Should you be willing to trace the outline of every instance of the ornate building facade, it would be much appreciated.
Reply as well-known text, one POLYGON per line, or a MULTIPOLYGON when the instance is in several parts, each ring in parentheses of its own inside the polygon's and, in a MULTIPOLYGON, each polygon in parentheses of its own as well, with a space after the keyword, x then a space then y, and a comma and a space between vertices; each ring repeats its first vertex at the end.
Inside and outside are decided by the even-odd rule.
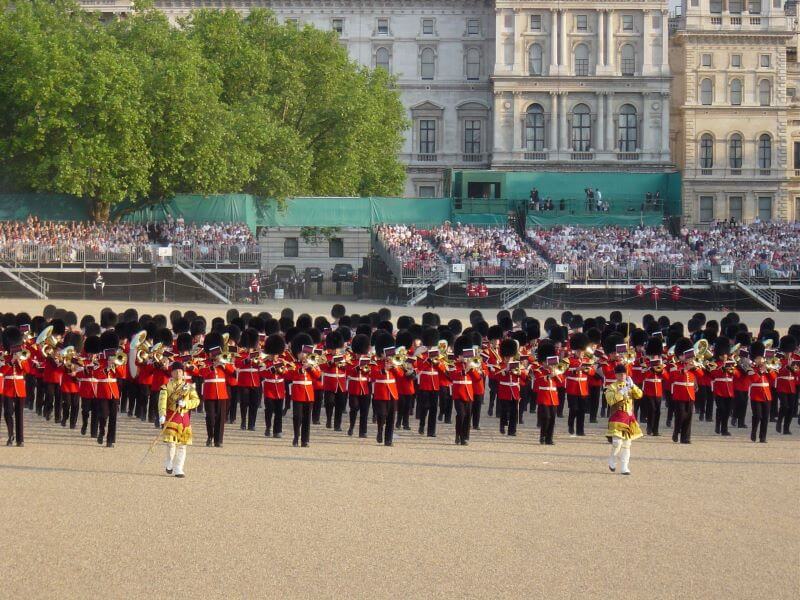
POLYGON ((683 0, 680 15, 673 22, 674 32, 670 52, 670 61, 674 75, 672 116, 673 158, 682 172, 684 220, 693 224, 732 219, 738 222, 794 219, 797 215, 789 197, 789 152, 787 144, 790 100, 787 96, 787 50, 794 38, 781 0, 683 0))

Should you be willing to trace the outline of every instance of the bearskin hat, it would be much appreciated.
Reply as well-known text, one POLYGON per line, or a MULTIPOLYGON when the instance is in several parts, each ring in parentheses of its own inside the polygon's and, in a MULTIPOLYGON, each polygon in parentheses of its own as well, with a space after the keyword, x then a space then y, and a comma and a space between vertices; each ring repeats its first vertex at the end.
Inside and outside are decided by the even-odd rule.
POLYGON ((701 312, 700 312, 693 314, 692 319, 693 319, 699 323, 700 327, 702 327, 706 324, 707 320, 705 313, 701 312))
POLYGON ((487 337, 490 341, 493 340, 498 340, 503 338, 503 332, 502 328, 498 325, 493 325, 488 328, 487 337))
POLYGON ((49 323, 53 328, 53 335, 61 335, 63 336, 66 330, 66 326, 65 322, 61 319, 54 319, 49 323))
POLYGON ((2 333, 4 339, 3 344, 5 348, 9 350, 15 346, 21 345, 22 341, 22 333, 17 327, 13 326, 9 326, 3 330, 3 335, 2 333))
POLYGON ((758 358, 759 357, 763 357, 765 353, 765 345, 759 341, 755 341, 750 346, 750 355, 752 359, 758 358))
POLYGON ((560 323, 562 325, 569 325, 572 319, 573 315, 574 314, 570 311, 569 310, 561 312, 560 323))
POLYGON ((512 321, 515 323, 521 323, 527 315, 525 309, 518 307, 514 308, 511 314, 512 321))
POLYGON ((461 356, 465 350, 472 348, 472 341, 470 337, 465 335, 461 335, 454 341, 453 350, 455 356, 461 356))
POLYGON ((179 317, 173 324, 173 331, 177 334, 183 333, 185 332, 189 332, 190 328, 190 321, 183 317, 179 317))
POLYGON ((540 364, 545 362, 548 357, 557 355, 556 354, 555 344, 546 341, 539 344, 536 350, 536 355, 537 359, 540 364))
POLYGON ((286 317, 281 317, 278 321, 279 323, 280 331, 287 332, 290 328, 294 327, 294 320, 286 317))
POLYGON ((353 353, 360 354, 367 354, 369 350, 370 346, 370 338, 363 334, 357 334, 353 339, 351 345, 351 349, 353 353))
POLYGON ((402 315, 397 320, 397 326, 398 330, 403 330, 407 329, 414 323, 413 318, 407 315, 402 315))
POLYGON ((478 322, 484 320, 481 310, 474 309, 469 314, 469 318, 470 324, 474 326, 478 322))
POLYGON ((736 334, 734 339, 736 344, 739 344, 743 346, 748 346, 751 344, 752 340, 751 334, 748 332, 741 332, 741 331, 736 334))
POLYGON ((168 347, 172 345, 173 339, 172 330, 165 328, 157 330, 154 339, 155 343, 159 343, 163 345, 168 347))
POLYGON ((586 331, 586 334, 589 339, 591 343, 598 345, 602 342, 602 336, 600 330, 596 328, 591 328, 586 331))
POLYGON ((101 348, 100 337, 96 335, 90 335, 85 338, 83 346, 83 351, 89 354, 95 354, 100 352, 101 348))
POLYGON ((340 332, 338 330, 329 332, 325 338, 325 348, 329 350, 334 350, 342 348, 344 345, 344 340, 343 340, 340 332))
POLYGON ((86 327, 83 333, 87 336, 93 335, 99 337, 101 330, 99 323, 91 322, 86 327))
POLYGON ((529 340, 534 340, 538 339, 541 335, 541 330, 539 321, 536 319, 528 319, 524 326, 524 330, 526 331, 529 340))
POLYGON ((326 317, 322 316, 316 316, 313 321, 313 326, 321 331, 323 331, 330 328, 330 323, 326 317))
POLYGON ((457 335, 463 332, 463 325, 459 319, 451 319, 447 324, 449 329, 456 335, 457 335))
POLYGON ((237 344, 239 344, 242 332, 242 331, 237 325, 230 324, 225 327, 224 332, 229 334, 229 340, 237 344))
POLYGON ((500 341, 499 348, 499 352, 502 358, 510 358, 516 355, 519 347, 517 341, 511 338, 505 338, 500 341))
MULTIPOLYGON (((100 339, 101 350, 115 350, 119 348, 119 337, 115 331, 111 330, 107 330, 101 334, 100 339)), ((170 343, 172 338, 170 332, 170 343)))
POLYGON ((378 330, 374 339, 374 344, 376 355, 383 356, 385 349, 389 348, 394 346, 394 340, 390 334, 384 331, 378 330))
POLYGON ((356 330, 356 334, 362 334, 367 336, 368 338, 371 337, 372 331, 372 327, 368 324, 364 324, 362 323, 357 326, 356 330))
POLYGON ((268 336, 264 345, 264 352, 271 355, 281 355, 285 350, 286 344, 282 336, 278 334, 273 334, 268 336))
POLYGON ((642 329, 636 328, 631 331, 631 335, 630 339, 631 341, 631 345, 635 347, 644 346, 647 341, 647 333, 642 329))
POLYGON ((285 318, 290 319, 294 322, 294 312, 292 308, 286 307, 281 310, 281 318, 285 318))
POLYGON ((473 346, 480 347, 483 341, 483 337, 481 333, 477 330, 473 330, 469 335, 473 346))
POLYGON ((425 328, 422 332, 422 344, 427 347, 432 347, 436 346, 439 339, 439 333, 437 329, 433 328, 425 328))
POLYGON ((645 347, 645 354, 648 356, 661 356, 663 352, 663 345, 661 337, 652 337, 647 340, 645 347))
POLYGON ((338 320, 346 314, 346 309, 344 305, 336 303, 332 306, 331 311, 331 315, 333 319, 338 320))
POLYGON ((312 327, 305 332, 311 337, 314 344, 318 344, 322 342, 322 333, 317 329, 312 327))
POLYGON ((404 347, 408 349, 412 347, 414 342, 413 337, 409 331, 405 330, 398 332, 395 339, 397 347, 404 347))
POLYGON ((729 338, 722 336, 716 338, 713 349, 714 358, 718 358, 724 355, 729 355, 731 351, 731 346, 729 338))
POLYGON ((206 324, 205 320, 201 319, 196 319, 191 322, 190 329, 190 333, 193 337, 199 335, 203 335, 206 330, 206 324))
POLYGON ((797 339, 790 335, 786 335, 781 337, 779 342, 778 349, 785 354, 789 354, 795 352, 798 346, 797 339))
POLYGON ((186 353, 191 351, 192 347, 192 338, 190 334, 185 332, 178 334, 175 340, 175 344, 177 352, 182 353, 186 353))
POLYGON ((522 331, 515 331, 510 333, 509 337, 510 337, 518 342, 519 346, 525 345, 528 341, 528 337, 526 332, 522 331))
POLYGON ((800 340, 800 324, 793 324, 789 326, 787 333, 793 337, 797 340, 800 340))
POLYGON ((243 348, 250 349, 257 348, 259 339, 258 332, 254 329, 248 328, 241 332, 239 340, 239 346, 243 348))
POLYGON ((388 333, 392 334, 394 330, 393 324, 389 321, 380 321, 378 324, 377 328, 385 331, 388 333))
POLYGON ((498 319, 498 324, 504 332, 513 330, 514 325, 513 321, 510 316, 499 316, 498 319))
POLYGON ((212 348, 217 347, 221 348, 222 344, 222 337, 220 333, 216 331, 213 331, 205 335, 203 342, 203 347, 206 352, 209 352, 212 348))
POLYGON ((308 346, 313 345, 313 341, 311 337, 306 333, 297 333, 291 340, 290 344, 292 353, 296 356, 302 352, 304 346, 308 346))
POLYGON ((352 332, 349 326, 341 325, 335 330, 341 335, 344 344, 346 344, 350 341, 352 336, 352 332))
POLYGON ((174 329, 174 326, 177 321, 177 320, 182 318, 182 313, 180 310, 174 309, 176 310, 172 310, 169 314, 169 320, 170 324, 174 329))
POLYGON ((685 352, 692 349, 693 345, 690 339, 685 337, 681 337, 675 342, 674 349, 674 355, 679 358, 685 352))
POLYGON ((582 329, 584 326, 584 320, 582 316, 577 314, 572 316, 569 324, 569 328, 574 330, 577 329, 582 329))
POLYGON ((566 338, 565 329, 561 326, 556 326, 549 331, 548 337, 552 342, 557 343, 563 343, 566 338))
POLYGON ((84 315, 81 319, 79 325, 82 330, 85 330, 88 324, 96 322, 93 316, 91 315, 84 315))
POLYGON ((611 312, 609 317, 609 321, 613 323, 621 323, 623 319, 622 320, 622 315, 621 311, 616 310, 611 312))
POLYGON ((768 331, 762 331, 760 337, 762 342, 766 342, 767 340, 771 340, 774 348, 777 348, 780 338, 778 332, 774 330, 768 331))
POLYGON ((475 332, 476 332, 483 338, 487 337, 489 329, 489 324, 485 321, 480 321, 475 324, 473 328, 475 332))
POLYGON ((267 335, 271 335, 277 333, 281 331, 280 326, 277 320, 273 318, 271 318, 264 321, 264 331, 267 335))
POLYGON ((101 313, 100 318, 100 322, 101 328, 110 328, 116 325, 117 321, 117 315, 113 310, 109 309, 104 309, 101 313))
POLYGON ((624 343, 624 338, 620 334, 616 333, 612 333, 604 338, 601 345, 603 349, 606 354, 610 354, 616 351, 616 346, 624 343))
POLYGON ((590 343, 589 338, 585 333, 578 332, 571 335, 569 339, 569 346, 571 350, 578 351, 582 351, 586 349, 590 343))

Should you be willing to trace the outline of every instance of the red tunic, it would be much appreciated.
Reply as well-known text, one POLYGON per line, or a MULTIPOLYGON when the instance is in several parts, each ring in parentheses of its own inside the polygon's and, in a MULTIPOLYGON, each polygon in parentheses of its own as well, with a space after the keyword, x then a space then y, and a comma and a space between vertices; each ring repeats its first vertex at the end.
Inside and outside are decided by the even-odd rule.
POLYGON ((477 369, 467 369, 465 364, 461 361, 457 361, 449 372, 449 376, 452 383, 452 399, 461 401, 472 402, 475 397, 475 387, 478 382, 482 382, 483 378, 483 373, 477 369))
POLYGON ((747 375, 746 379, 749 384, 748 388, 751 401, 758 402, 771 402, 772 398, 770 383, 776 379, 776 372, 765 372, 757 369, 753 374, 747 375))
POLYGON ((423 352, 417 359, 415 363, 415 368, 417 375, 418 384, 417 389, 423 391, 439 391, 440 387, 440 371, 433 363, 430 358, 428 352, 423 352))
POLYGON ((234 364, 236 369, 237 377, 237 383, 238 387, 251 388, 259 387, 261 384, 261 368, 256 365, 250 357, 249 352, 237 357, 234 364))
POLYGON ((777 373, 775 381, 775 387, 777 392, 785 394, 795 394, 797 391, 797 373, 793 372, 788 366, 783 366, 777 373))
POLYGON ((282 364, 282 361, 268 360, 259 373, 262 384, 262 389, 265 400, 281 400, 285 399, 286 388, 282 364))
POLYGON ((593 376, 595 372, 594 368, 588 365, 585 361, 578 357, 573 356, 569 358, 569 367, 566 374, 566 393, 571 396, 589 397, 589 378, 593 376))
POLYGON ((292 369, 286 372, 285 377, 286 381, 290 382, 290 397, 292 401, 297 402, 314 403, 314 390, 313 385, 315 380, 320 380, 321 374, 319 368, 315 367, 307 368, 301 365, 295 365, 292 369))
POLYGON ((352 396, 360 396, 369 395, 370 391, 369 384, 369 366, 359 367, 356 361, 356 365, 351 365, 346 368, 346 378, 348 394, 352 396))
POLYGON ((346 368, 343 362, 334 362, 333 357, 334 355, 331 351, 326 354, 326 362, 320 367, 322 388, 325 392, 345 392, 347 388, 347 377, 346 368))
POLYGON ((563 379, 563 375, 552 375, 545 369, 540 369, 535 374, 533 381, 533 390, 536 395, 536 401, 537 405, 548 406, 559 406, 558 387, 563 379))
POLYGON ((13 398, 22 398, 26 397, 26 390, 25 375, 30 373, 31 370, 30 359, 19 362, 12 360, 13 354, 7 353, 5 359, 7 363, 0 368, 3 378, 3 396, 13 398))
POLYGON ((375 364, 370 368, 369 377, 370 382, 373 388, 373 399, 376 401, 388 401, 397 400, 399 396, 396 379, 403 375, 403 370, 398 367, 391 366, 387 368, 383 365, 375 364))
POLYGON ((227 381, 226 376, 234 372, 235 368, 232 364, 228 363, 223 366, 206 366, 200 370, 199 375, 203 380, 201 391, 203 400, 228 400, 227 381))
POLYGON ((726 371, 722 368, 717 368, 709 373, 709 379, 710 385, 713 395, 722 398, 733 398, 734 394, 734 385, 735 373, 726 371))

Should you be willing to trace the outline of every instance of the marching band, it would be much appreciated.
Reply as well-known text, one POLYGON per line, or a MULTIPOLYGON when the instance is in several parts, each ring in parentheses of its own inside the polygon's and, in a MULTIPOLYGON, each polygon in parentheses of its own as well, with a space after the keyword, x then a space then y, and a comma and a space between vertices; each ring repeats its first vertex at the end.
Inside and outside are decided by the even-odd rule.
POLYGON ((166 472, 183 477, 186 446, 192 443, 190 413, 204 411, 208 446, 223 447, 225 424, 234 422, 239 407, 241 430, 255 430, 263 400, 266 436, 278 439, 283 436, 283 417, 292 409, 293 446, 307 447, 324 406, 326 427, 341 432, 346 411, 350 417, 346 435, 367 438, 372 410, 376 443, 392 447, 396 429, 411 430, 410 418, 417 416, 419 434, 436 438, 438 422, 450 423, 455 410, 455 445, 469 445, 472 430, 479 430, 483 397, 489 391, 489 416, 497 409, 499 433, 514 437, 527 412, 536 413, 540 444, 553 445, 557 421, 567 405, 567 434, 584 437, 586 424, 608 413, 609 469, 629 475, 630 442, 643 435, 659 436, 663 403, 674 443, 690 444, 694 412, 701 421, 713 421, 715 434, 731 436, 730 428, 743 428, 749 400, 752 442, 766 443, 770 422, 782 434, 790 435, 792 419, 797 418, 800 357, 797 353, 800 325, 794 325, 781 338, 768 318, 757 332, 750 332, 734 312, 717 322, 698 313, 685 324, 647 315, 641 323, 624 322, 618 310, 606 317, 587 318, 567 312, 542 324, 520 310, 498 312, 497 323, 489 326, 480 311, 473 311, 466 329, 456 320, 443 325, 437 313, 424 313, 421 324, 405 315, 393 323, 388 308, 368 315, 348 315, 341 305, 334 306, 329 319, 284 311, 280 316, 231 312, 209 324, 191 311, 163 315, 140 315, 132 308, 119 315, 105 308, 99 321, 50 307, 34 319, 25 313, 0 315, 1 337, 0 380, 9 445, 24 446, 25 407, 66 428, 79 430, 109 448, 115 445, 119 413, 151 422, 167 447, 166 472))

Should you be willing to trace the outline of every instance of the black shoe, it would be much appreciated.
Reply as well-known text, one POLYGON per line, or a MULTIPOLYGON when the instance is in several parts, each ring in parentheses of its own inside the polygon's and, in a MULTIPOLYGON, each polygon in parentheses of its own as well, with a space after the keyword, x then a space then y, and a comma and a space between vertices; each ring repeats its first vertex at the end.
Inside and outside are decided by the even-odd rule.
POLYGON ((540 445, 544 445, 545 444, 545 440, 544 437, 540 437, 539 439, 539 443, 540 445))
POLYGON ((241 430, 246 430, 246 427, 243 423, 240 427, 241 430))
POLYGON ((18 447, 22 447, 24 446, 24 442, 17 442, 16 445, 18 447))
POLYGON ((293 447, 297 447, 298 445, 298 440, 299 439, 295 438, 292 443, 293 447))
POLYGON ((393 446, 393 442, 391 441, 387 441, 383 444, 388 447, 389 447, 393 446))
POLYGON ((673 443, 678 443, 679 440, 677 435, 673 435, 672 438, 673 443))
POLYGON ((363 434, 359 433, 358 437, 364 439, 366 439, 368 437, 367 434, 363 434))
POLYGON ((759 443, 765 443, 763 444, 767 443, 767 440, 765 439, 761 439, 760 438, 759 443))
POLYGON ((428 437, 436 438, 437 436, 437 434, 435 433, 431 433, 427 434, 427 438, 428 437))
POLYGON ((668 428, 672 427, 672 422, 669 420, 667 420, 666 423, 666 427, 668 428))
POLYGON ((185 476, 185 474, 176 474, 175 477, 178 478, 184 478, 185 476))
POLYGON ((726 430, 721 433, 721 436, 726 437, 728 437, 732 435, 729 431, 726 430))
POLYGON ((493 410, 491 407, 488 411, 488 416, 493 416, 493 410))
POLYGON ((255 430, 255 426, 251 427, 248 426, 247 429, 249 431, 253 431, 255 430))
POLYGON ((403 426, 403 430, 405 431, 409 431, 411 430, 410 426, 403 426))
MULTIPOLYGON (((312 420, 312 424, 317 425, 321 424, 319 419, 316 420, 312 420)), ((284 415, 286 414, 285 412, 284 415)))
POLYGON ((554 445, 554 441, 550 440, 548 440, 544 443, 547 445, 554 445))
POLYGON ((212 445, 212 438, 207 438, 206 445, 206 447, 211 447, 212 445))
POLYGON ((756 441, 756 437, 754 433, 752 433, 750 437, 751 441, 751 442, 755 443, 756 441))
POLYGON ((61 424, 62 427, 66 427, 67 423, 67 421, 62 419, 61 424))
POLYGON ((455 439, 455 443, 456 445, 460 445, 461 443, 461 439, 460 437, 456 437, 455 439))
POLYGON ((776 429, 777 433, 781 434, 781 425, 780 423, 776 423, 776 429))
POLYGON ((351 426, 349 429, 348 427, 347 435, 351 437, 352 437, 353 433, 353 429, 351 426))
POLYGON ((462 440, 460 445, 467 446, 469 445, 469 441, 467 440, 462 440))
POLYGON ((330 420, 328 421, 327 421, 325 426, 327 429, 331 429, 332 428, 332 424, 330 420))
POLYGON ((82 436, 85 436, 87 431, 87 425, 82 425, 81 428, 80 432, 82 436))
POLYGON ((101 434, 102 435, 98 435, 97 440, 98 445, 102 445, 104 442, 104 436, 101 434))
POLYGON ((792 434, 790 430, 787 428, 786 427, 783 431, 783 435, 790 435, 792 434))
POLYGON ((283 436, 282 432, 277 432, 273 434, 273 438, 277 439, 281 439, 283 436))
POLYGON ((341 432, 342 430, 342 428, 340 427, 335 427, 334 430, 336 432, 341 432))
POLYGON ((716 434, 720 434, 721 432, 721 428, 719 424, 718 423, 715 427, 715 432, 716 434))
POLYGON ((689 440, 685 440, 687 441, 682 441, 679 443, 684 444, 691 444, 691 441, 689 440))
POLYGON ((220 448, 224 446, 223 445, 222 443, 214 443, 214 447, 220 448))
POLYGON ((476 431, 480 431, 480 427, 478 426, 474 426, 476 427, 471 428, 476 431))
POLYGON ((165 469, 165 470, 168 475, 172 475, 173 473, 173 469, 165 469))
POLYGON ((10 436, 7 441, 6 446, 12 446, 13 444, 13 436, 10 436))
POLYGON ((302 442, 301 445, 303 447, 309 447, 309 442, 302 442))
POLYGON ((418 432, 420 436, 424 434, 424 427, 420 427, 418 432))
POLYGON ((265 431, 265 437, 269 437, 270 435, 270 431, 271 430, 267 429, 265 431))
POLYGON ((383 443, 383 434, 380 432, 379 431, 376 437, 378 445, 383 443))
POLYGON ((514 437, 517 435, 516 432, 509 432, 508 435, 514 437))
POLYGON ((505 435, 506 432, 505 427, 501 427, 500 429, 500 433, 501 435, 505 435))

